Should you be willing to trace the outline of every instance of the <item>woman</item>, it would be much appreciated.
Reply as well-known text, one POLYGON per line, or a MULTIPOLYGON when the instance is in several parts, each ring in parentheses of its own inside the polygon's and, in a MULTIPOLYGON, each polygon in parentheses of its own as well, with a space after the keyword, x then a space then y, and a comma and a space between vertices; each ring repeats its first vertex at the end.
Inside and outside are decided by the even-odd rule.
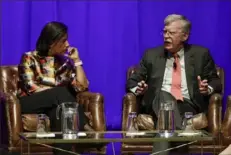
MULTIPOLYGON (((61 121, 56 119, 56 106, 64 102, 76 102, 76 94, 79 92, 84 91, 88 89, 88 81, 85 74, 82 66, 82 62, 79 56, 77 49, 70 46, 67 39, 68 37, 67 30, 68 30, 67 26, 62 23, 58 22, 51 22, 47 24, 42 30, 36 44, 36 50, 23 54, 19 68, 19 77, 20 81, 19 84, 18 95, 21 106, 21 110, 23 114, 38 113, 44 113, 48 115, 50 119, 50 125, 51 131, 61 131, 61 121)), ((79 127, 82 131, 87 123, 86 115, 85 117, 83 110, 83 107, 79 105, 79 113, 80 123, 79 127)), ((62 149, 71 150, 71 145, 60 144, 56 144, 55 146, 62 149)), ((67 154, 67 153, 56 151, 54 149, 54 154, 67 154)))

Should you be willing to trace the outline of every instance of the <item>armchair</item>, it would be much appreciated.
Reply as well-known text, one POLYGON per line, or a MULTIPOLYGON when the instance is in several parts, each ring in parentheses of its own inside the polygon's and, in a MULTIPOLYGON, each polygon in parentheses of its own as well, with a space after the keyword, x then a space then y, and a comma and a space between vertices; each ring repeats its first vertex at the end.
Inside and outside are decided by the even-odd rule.
MULTIPOLYGON (((203 142, 204 153, 205 152, 221 152, 219 151, 223 148, 219 144, 220 140, 219 139, 221 124, 222 111, 221 110, 222 106, 221 102, 223 97, 219 94, 213 94, 215 95, 211 96, 209 105, 208 110, 208 116, 207 120, 203 120, 193 122, 194 125, 197 126, 205 121, 209 122, 208 123, 208 130, 213 136, 217 138, 218 139, 214 142, 215 141, 207 142, 203 142)), ((138 107, 140 100, 132 93, 128 92, 123 98, 123 106, 122 131, 126 131, 127 120, 129 112, 137 112, 139 115, 138 111, 138 107)), ((153 143, 147 143, 143 144, 138 142, 136 143, 132 142, 134 143, 122 143, 121 152, 123 154, 147 153, 151 153, 153 148, 153 143)), ((200 142, 197 143, 192 145, 190 145, 189 151, 192 153, 198 153, 200 150, 201 146, 202 146, 200 142)), ((218 67, 217 68, 217 73, 219 77, 220 77, 222 81, 222 85, 224 85, 224 72, 222 68, 218 67)), ((130 75, 136 71, 136 66, 133 66, 128 69, 127 74, 127 80, 130 76, 130 75)))
MULTIPOLYGON (((1 122, 0 135, 1 143, 2 147, 6 149, 10 152, 20 152, 20 145, 19 132, 31 132, 36 131, 37 118, 37 114, 30 114, 22 115, 21 112, 20 105, 16 96, 17 85, 18 79, 18 71, 17 66, 0 66, 0 106, 1 122)), ((105 123, 104 108, 104 100, 102 95, 98 93, 86 92, 82 92, 77 95, 77 100, 79 104, 83 104, 85 111, 89 116, 92 127, 95 131, 105 131, 106 129, 105 123)), ((52 150, 38 145, 31 145, 31 152, 38 154, 52 154, 52 150)), ((87 146, 86 148, 88 152, 100 154, 106 154, 106 146, 98 148, 87 146)), ((24 153, 27 149, 27 145, 24 141, 23 146, 24 153)), ((85 152, 85 150, 81 150, 81 151, 85 152)))
POLYGON ((229 146, 231 143, 231 95, 229 95, 227 101, 226 110, 224 115, 224 119, 223 120, 221 129, 222 137, 222 144, 225 146, 229 146))

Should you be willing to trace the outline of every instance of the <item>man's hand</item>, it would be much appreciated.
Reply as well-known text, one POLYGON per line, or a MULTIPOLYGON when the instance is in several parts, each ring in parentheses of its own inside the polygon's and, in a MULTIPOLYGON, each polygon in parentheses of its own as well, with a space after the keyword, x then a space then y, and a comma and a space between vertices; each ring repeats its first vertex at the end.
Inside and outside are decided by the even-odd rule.
POLYGON ((148 85, 144 82, 146 81, 143 81, 143 80, 139 82, 137 86, 136 92, 134 92, 140 95, 146 93, 144 92, 148 89, 148 85))
POLYGON ((205 80, 201 80, 201 77, 199 76, 197 77, 199 86, 200 93, 204 95, 208 95, 209 93, 208 82, 205 78, 205 80))

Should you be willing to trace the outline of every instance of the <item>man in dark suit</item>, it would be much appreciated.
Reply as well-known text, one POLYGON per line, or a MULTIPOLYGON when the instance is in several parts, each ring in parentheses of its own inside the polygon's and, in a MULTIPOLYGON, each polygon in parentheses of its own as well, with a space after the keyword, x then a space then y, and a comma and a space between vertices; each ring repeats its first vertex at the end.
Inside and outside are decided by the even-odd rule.
MULTIPOLYGON (((147 50, 141 60, 137 70, 127 81, 127 89, 138 96, 143 95, 142 106, 145 112, 150 114, 154 111, 157 114, 159 107, 158 103, 154 101, 160 96, 160 92, 165 92, 169 93, 177 100, 177 104, 180 116, 183 117, 184 112, 192 112, 195 114, 207 111, 209 98, 213 93, 220 93, 222 89, 221 82, 217 74, 215 64, 209 52, 209 50, 203 47, 189 44, 187 42, 190 33, 191 25, 190 21, 182 15, 173 14, 166 17, 164 21, 165 26, 163 30, 164 45, 147 50)), ((181 122, 178 121, 178 127, 181 128, 180 126, 181 122)), ((161 149, 165 148, 157 147, 161 149)))

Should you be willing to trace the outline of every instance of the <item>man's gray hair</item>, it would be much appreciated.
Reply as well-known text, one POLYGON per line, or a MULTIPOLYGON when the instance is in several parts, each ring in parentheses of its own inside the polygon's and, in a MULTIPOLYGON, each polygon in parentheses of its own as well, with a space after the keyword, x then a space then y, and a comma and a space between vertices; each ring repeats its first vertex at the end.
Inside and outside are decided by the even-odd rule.
POLYGON ((191 29, 191 23, 185 16, 177 14, 171 14, 169 15, 165 18, 164 23, 165 25, 169 25, 171 23, 179 20, 182 21, 183 27, 183 31, 187 33, 190 33, 191 29))

